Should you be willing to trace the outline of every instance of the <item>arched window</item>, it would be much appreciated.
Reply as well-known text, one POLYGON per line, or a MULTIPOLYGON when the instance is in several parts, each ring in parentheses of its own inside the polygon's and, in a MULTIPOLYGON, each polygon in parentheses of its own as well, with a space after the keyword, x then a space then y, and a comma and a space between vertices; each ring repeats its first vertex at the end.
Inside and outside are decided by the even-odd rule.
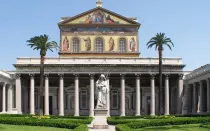
POLYGON ((120 53, 126 52, 126 39, 124 38, 120 38, 119 43, 119 52, 122 52, 120 53))
POLYGON ((78 38, 73 38, 72 43, 72 52, 75 52, 76 53, 80 51, 80 43, 78 42, 80 42, 78 38))
POLYGON ((95 51, 100 53, 104 51, 103 40, 102 38, 96 38, 95 45, 95 51))

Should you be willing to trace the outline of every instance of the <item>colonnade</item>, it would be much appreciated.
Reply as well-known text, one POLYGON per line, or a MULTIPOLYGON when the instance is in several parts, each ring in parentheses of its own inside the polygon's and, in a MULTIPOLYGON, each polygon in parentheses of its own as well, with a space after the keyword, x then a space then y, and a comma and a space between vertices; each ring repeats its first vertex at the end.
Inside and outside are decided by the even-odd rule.
POLYGON ((2 85, 2 112, 0 113, 7 113, 5 112, 12 113, 13 103, 12 99, 13 100, 12 94, 13 95, 12 93, 13 89, 13 85, 11 84, 9 84, 5 82, 3 82, 2 85), (6 95, 6 91, 7 93, 7 98, 6 95))
MULTIPOLYGON (((58 114, 61 116, 65 115, 64 114, 64 83, 63 74, 59 74, 59 110, 58 114)), ((75 73, 74 78, 74 95, 75 99, 74 112, 74 116, 79 116, 79 75, 75 73)), ((140 111, 141 107, 140 99, 141 97, 140 88, 141 88, 140 84, 141 80, 140 79, 141 75, 140 74, 136 74, 136 109, 135 113, 136 117, 141 115, 140 111)), ((45 73, 44 99, 44 115, 49 115, 49 79, 49 75, 45 73)), ((19 74, 17 74, 16 83, 16 105, 17 111, 20 115, 22 113, 21 104, 21 78, 19 74)), ((155 76, 156 75, 152 74, 150 76, 151 98, 150 111, 150 115, 155 115, 155 104, 156 106, 155 99, 155 76)), ((121 89, 120 114, 121 116, 125 116, 125 74, 121 74, 121 80, 120 78, 121 84, 120 91, 121 89)), ((165 116, 170 114, 169 109, 169 75, 165 74, 165 87, 164 93, 165 91, 164 108, 164 112, 165 116)), ((90 97, 89 114, 90 116, 94 116, 94 84, 95 86, 94 78, 94 74, 90 74, 90 97)), ((35 114, 34 101, 34 74, 30 74, 30 114, 35 114)), ((179 79, 178 88, 178 98, 179 98, 177 102, 177 113, 180 114, 181 112, 181 96, 183 88, 183 81, 182 76, 184 75, 180 75, 179 79)), ((110 104, 109 99, 108 99, 107 99, 107 103, 108 115, 110 115, 110 104)), ((3 91, 4 93, 5 86, 3 87, 3 91)), ((5 101, 5 99, 3 95, 3 101, 5 101)), ((107 80, 109 84, 109 77, 107 80)), ((109 93, 108 94, 107 98, 110 98, 109 97, 109 93)))
POLYGON ((188 96, 188 102, 189 100, 192 106, 190 107, 189 103, 188 106, 188 111, 194 114, 200 113, 201 114, 210 113, 210 79, 208 78, 204 79, 206 80, 199 80, 199 81, 188 84, 187 88, 188 96), (204 111, 204 106, 206 106, 206 108, 204 111), (191 108, 193 109, 189 111, 189 108, 191 108), (206 90, 203 89, 206 87, 206 90), (205 96, 207 97, 204 97, 205 96))

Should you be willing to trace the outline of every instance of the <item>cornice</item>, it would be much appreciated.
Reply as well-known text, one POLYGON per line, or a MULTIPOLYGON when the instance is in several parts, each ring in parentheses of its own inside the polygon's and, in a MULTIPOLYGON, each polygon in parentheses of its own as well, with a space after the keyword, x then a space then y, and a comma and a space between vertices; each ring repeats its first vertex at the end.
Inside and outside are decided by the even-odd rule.
MULTIPOLYGON (((46 64, 43 66, 48 67, 149 67, 147 68, 152 67, 157 67, 160 65, 156 64, 118 64, 120 65, 116 64, 73 64, 75 65, 69 64, 46 64)), ((41 65, 39 64, 13 64, 15 68, 16 67, 38 67, 41 65)), ((172 67, 183 68, 186 66, 184 65, 163 65, 163 67, 172 67)))

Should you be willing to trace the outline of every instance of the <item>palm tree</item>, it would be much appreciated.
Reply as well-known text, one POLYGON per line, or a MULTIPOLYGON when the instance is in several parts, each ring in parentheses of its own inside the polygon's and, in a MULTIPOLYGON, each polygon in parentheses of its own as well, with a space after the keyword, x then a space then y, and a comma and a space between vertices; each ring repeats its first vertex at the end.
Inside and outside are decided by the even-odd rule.
POLYGON ((35 50, 39 50, 40 52, 40 85, 39 92, 40 96, 38 97, 40 97, 39 101, 40 105, 39 115, 43 115, 42 108, 43 110, 42 98, 41 96, 43 88, 44 78, 43 79, 44 75, 44 59, 48 50, 52 51, 53 53, 53 49, 57 49, 56 50, 59 48, 56 42, 54 41, 49 42, 49 38, 48 36, 44 34, 45 35, 36 36, 26 41, 30 44, 26 45, 29 46, 35 50))
POLYGON ((174 46, 174 45, 171 40, 171 39, 166 37, 165 34, 166 33, 157 33, 155 37, 152 37, 148 43, 147 42, 147 47, 149 48, 153 48, 151 47, 155 46, 155 50, 159 49, 158 50, 159 56, 159 92, 158 90, 159 97, 159 101, 158 105, 159 103, 158 111, 159 109, 159 114, 162 114, 163 109, 160 108, 163 108, 163 96, 162 91, 163 93, 162 86, 162 53, 164 49, 163 46, 167 46, 170 50, 172 50, 171 46, 175 47, 174 46))

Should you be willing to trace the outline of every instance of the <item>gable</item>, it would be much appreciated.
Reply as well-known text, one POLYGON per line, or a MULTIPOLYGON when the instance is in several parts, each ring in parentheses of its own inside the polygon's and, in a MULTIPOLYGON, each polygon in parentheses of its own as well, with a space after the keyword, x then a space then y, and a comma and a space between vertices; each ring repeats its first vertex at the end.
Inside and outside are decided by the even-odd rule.
POLYGON ((139 23, 122 16, 110 11, 103 8, 98 7, 96 8, 91 10, 83 13, 71 18, 65 20, 59 23, 61 25, 78 24, 135 24, 140 25, 139 23))

